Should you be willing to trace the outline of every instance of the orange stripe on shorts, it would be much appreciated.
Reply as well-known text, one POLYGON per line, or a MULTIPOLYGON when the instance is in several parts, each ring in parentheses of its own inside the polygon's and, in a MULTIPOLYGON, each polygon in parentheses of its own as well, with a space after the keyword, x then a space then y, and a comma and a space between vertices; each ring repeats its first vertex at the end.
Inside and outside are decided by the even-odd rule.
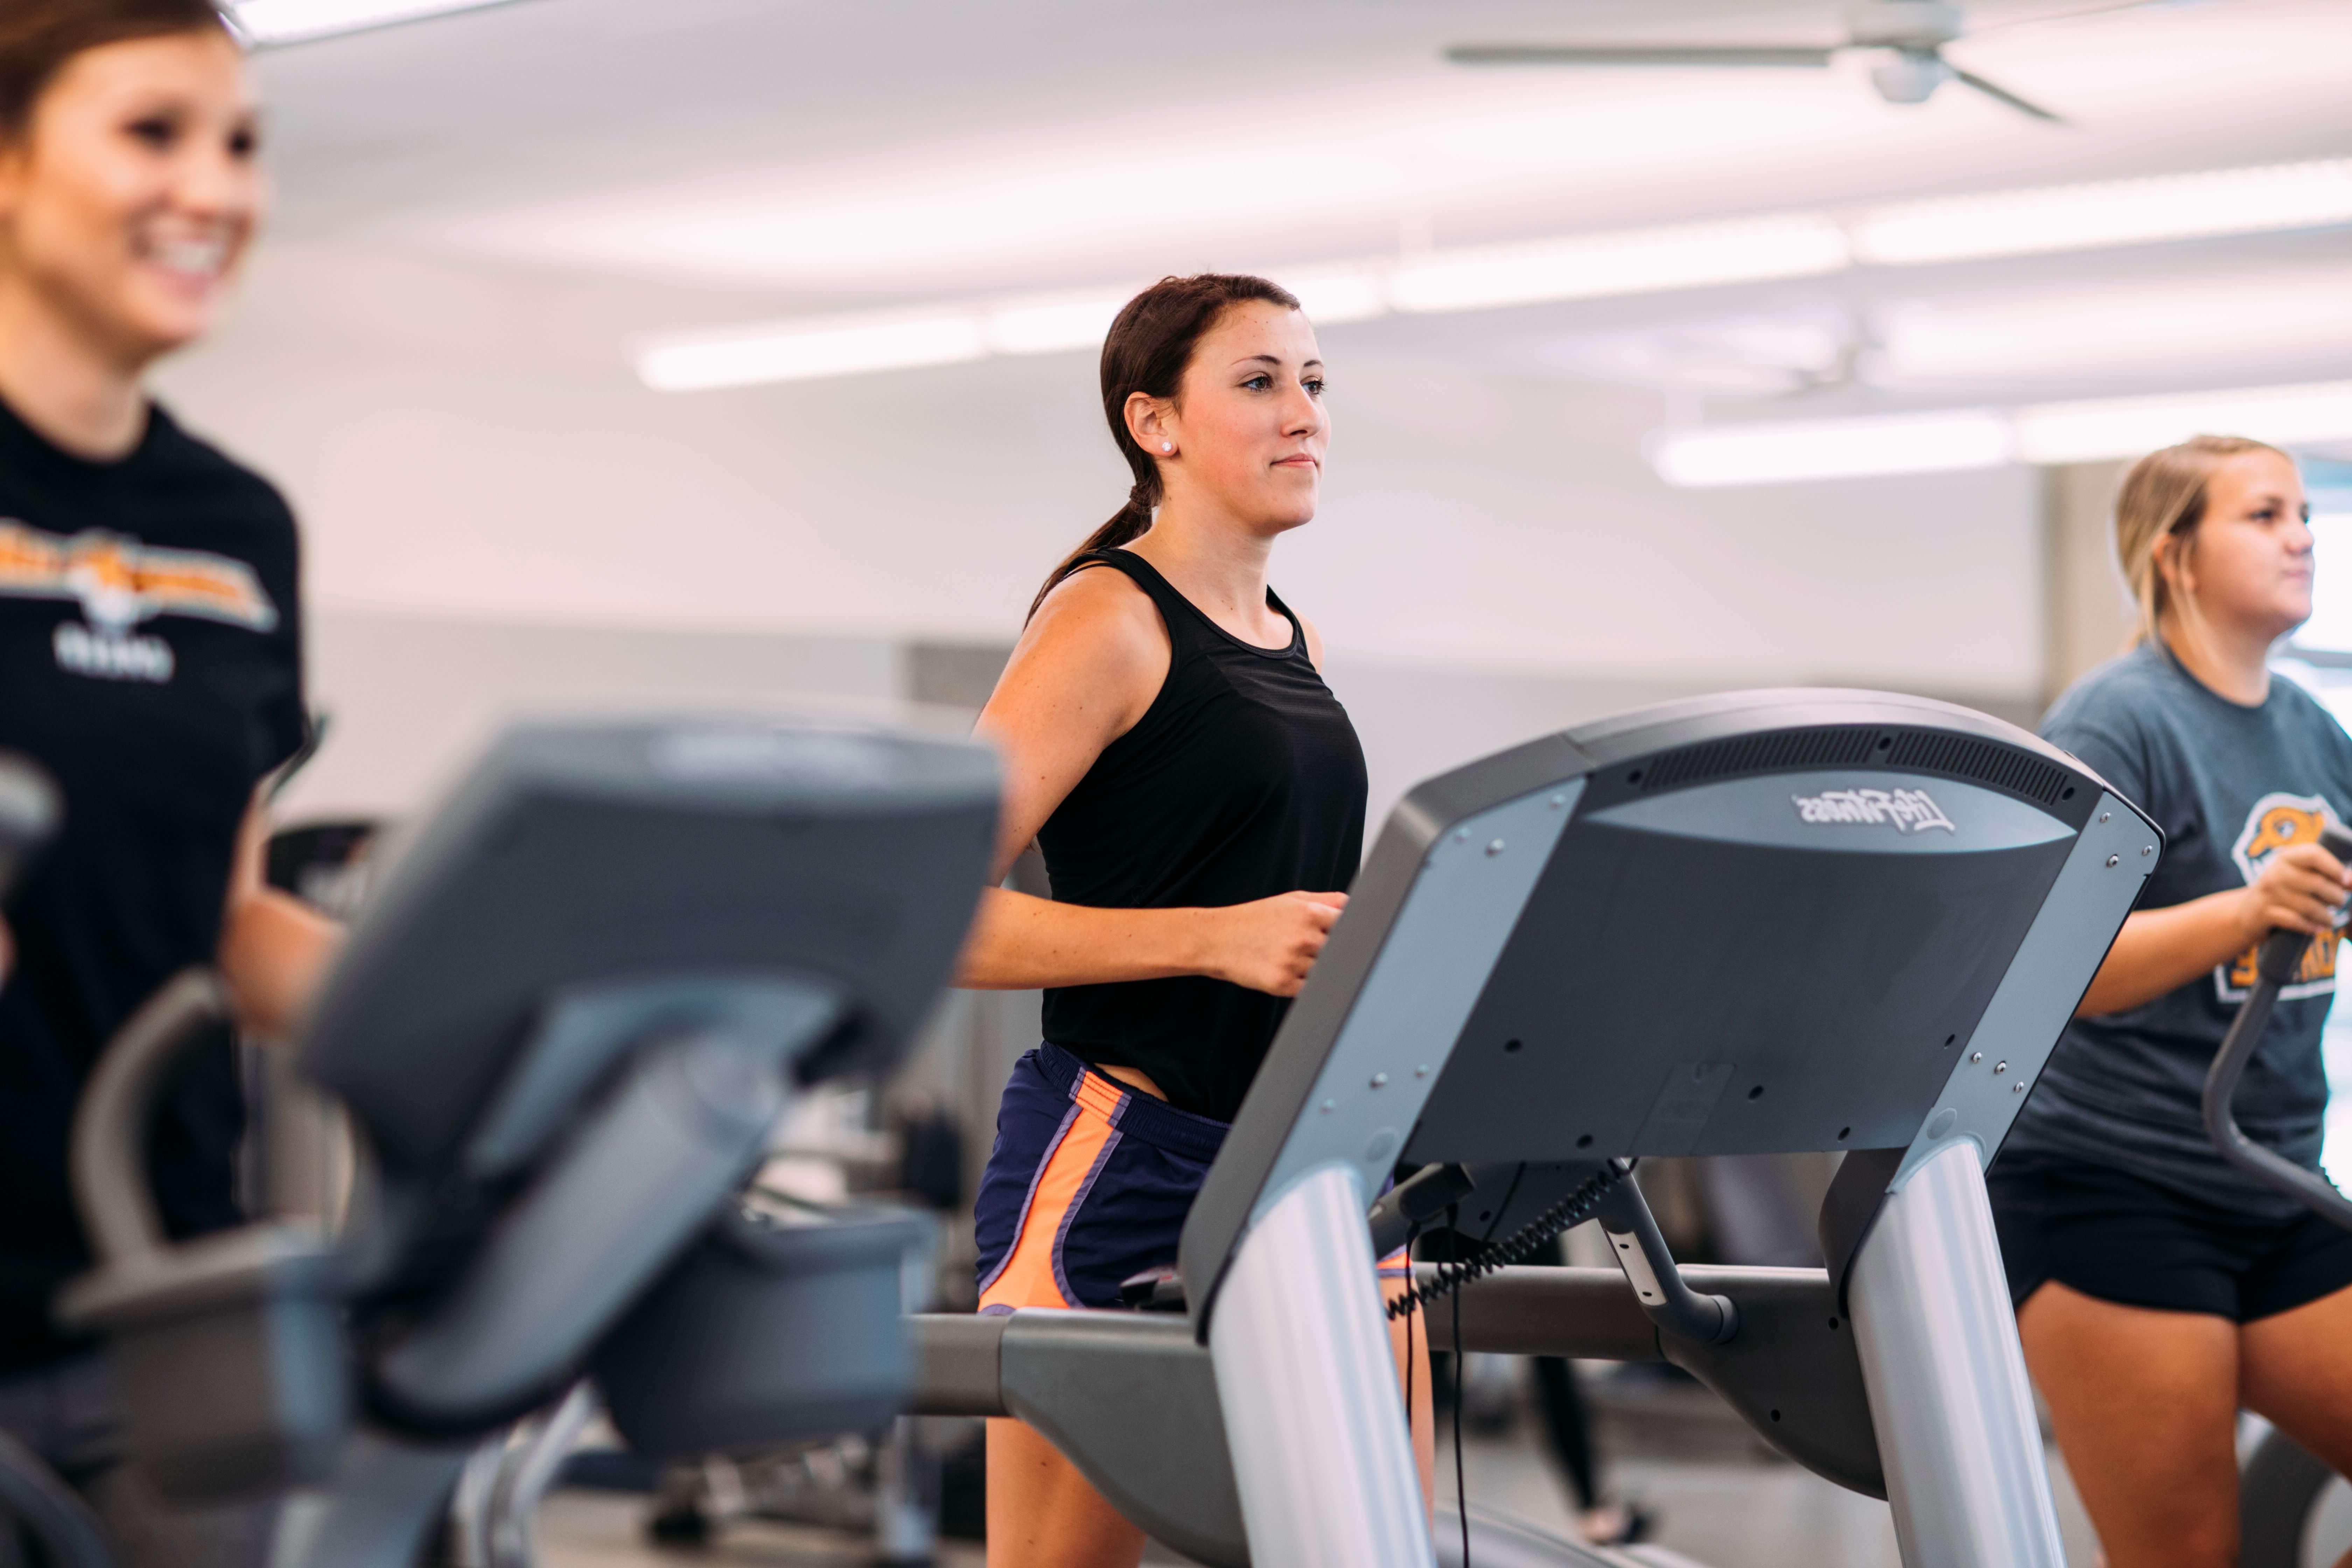
POLYGON ((980 1306, 1073 1308, 1059 1288, 1055 1263, 1055 1247, 1065 1220, 1116 1131, 1110 1119, 1124 1097, 1092 1072, 1083 1074, 1074 1094, 1077 1110, 1050 1152, 1027 1204, 1008 1260, 981 1298, 980 1306))

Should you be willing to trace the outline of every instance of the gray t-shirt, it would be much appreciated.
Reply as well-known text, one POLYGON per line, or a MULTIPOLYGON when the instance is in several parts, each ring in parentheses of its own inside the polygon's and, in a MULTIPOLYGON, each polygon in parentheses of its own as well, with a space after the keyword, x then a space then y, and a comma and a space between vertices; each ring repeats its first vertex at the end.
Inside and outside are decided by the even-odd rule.
MULTIPOLYGON (((2231 703, 2199 683, 2165 647, 2146 644, 2086 676, 2060 700, 2043 723, 2044 737, 2079 758, 2150 815, 2167 836, 2161 859, 2137 902, 2140 909, 2167 908, 2252 882, 2270 858, 2287 845, 2316 841, 2322 820, 2352 815, 2352 738, 2312 696, 2289 679, 2275 678, 2259 708, 2231 703)), ((2003 1148, 2004 1154, 2054 1153, 2121 1168, 2186 1194, 2248 1213, 2286 1218, 2299 1206, 2222 1163, 2201 1124, 2201 1088, 2212 1058, 2254 974, 2254 948, 2194 981, 2130 1011, 2072 1021, 2003 1148)), ((2284 988, 2263 1045, 2248 1067, 2234 1106, 2249 1136, 2316 1169, 2327 1090, 2318 1044, 2334 990, 2338 936, 2315 939, 2295 980, 2284 988)))

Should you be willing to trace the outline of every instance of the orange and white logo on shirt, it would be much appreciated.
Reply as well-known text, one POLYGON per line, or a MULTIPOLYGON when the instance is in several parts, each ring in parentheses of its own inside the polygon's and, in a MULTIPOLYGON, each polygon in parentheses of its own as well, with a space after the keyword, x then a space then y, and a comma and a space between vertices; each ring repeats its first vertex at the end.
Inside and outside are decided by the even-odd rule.
POLYGON ((278 613, 247 563, 209 552, 154 548, 121 535, 93 530, 68 537, 46 532, 15 521, 0 520, 0 596, 78 602, 85 623, 60 623, 52 640, 60 668, 101 679, 169 681, 176 662, 171 647, 158 636, 135 634, 135 628, 155 617, 175 614, 268 632, 278 625, 278 613))
MULTIPOLYGON (((2292 846, 2318 842, 2324 826, 2336 816, 2324 796, 2272 793, 2253 803, 2231 855, 2250 885, 2274 856, 2292 846)), ((2315 938, 2306 949, 2295 977, 2279 992, 2282 998, 2301 998, 2333 992, 2341 932, 2331 931, 2315 938)), ((2252 947, 2215 971, 2216 988, 2223 1003, 2241 1002, 2256 979, 2257 947, 2252 947)))

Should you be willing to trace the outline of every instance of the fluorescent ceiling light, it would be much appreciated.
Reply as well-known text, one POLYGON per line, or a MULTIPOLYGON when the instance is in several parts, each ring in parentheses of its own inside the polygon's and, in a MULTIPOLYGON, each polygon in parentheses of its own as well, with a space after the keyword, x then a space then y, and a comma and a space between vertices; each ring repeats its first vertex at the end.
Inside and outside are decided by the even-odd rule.
POLYGON ((1874 384, 1908 385, 2039 375, 2079 380, 2088 372, 2147 372, 2194 376, 2200 365, 2242 365, 2250 361, 2290 355, 2309 363, 2352 362, 2352 289, 2341 260, 2326 266, 2250 268, 2187 279, 2147 283, 2116 282, 2016 291, 1890 309, 1875 319, 1882 348, 1871 357, 1868 376, 1874 384))
MULTIPOLYGON (((2352 159, 1925 201, 1847 214, 1803 213, 1717 224, 1607 232, 1508 245, 1432 248, 1402 257, 1374 257, 1278 274, 1319 324, 1362 321, 1389 313, 1467 310, 1836 274, 1857 263, 1907 265, 2352 222, 2352 159)), ((1097 289, 1077 294, 1021 297, 930 312, 961 324, 924 333, 901 323, 883 334, 864 319, 819 318, 753 328, 693 347, 667 345, 649 354, 646 363, 776 364, 774 375, 731 369, 723 379, 678 380, 675 370, 646 371, 652 384, 709 386, 945 363, 987 355, 1044 353, 1097 347, 1127 291, 1097 289), (928 353, 880 359, 848 350, 785 353, 774 346, 785 341, 863 343, 930 342, 928 353)), ((1901 324, 1888 344, 1887 367, 1896 377, 1970 374, 2004 336, 2014 345, 2019 333, 1976 321, 1942 331, 1931 317, 1901 324)), ((2070 366, 2086 336, 2108 346, 2164 338, 2135 324, 2160 315, 2116 299, 2041 323, 2011 323, 2070 366)), ((2343 314, 2342 292, 2297 318, 2278 301, 2189 313, 2233 331, 2259 328, 2302 343, 2343 314)), ((396 0, 248 0, 247 10, 289 7, 389 10, 396 0)), ((787 216, 737 222, 777 230, 760 243, 799 230, 787 216)), ((936 233, 939 215, 908 210, 907 221, 936 233)), ((2185 323, 2168 315, 2176 337, 2185 323)))
POLYGON ((2352 160, 2335 160, 1927 200, 1865 210, 1851 224, 1855 260, 1876 265, 1918 265, 2328 226, 2352 222, 2352 160))
MULTIPOLYGON (((1096 350, 1136 286, 1109 291, 1022 296, 916 312, 805 318, 656 340, 637 351, 636 366, 642 382, 658 391, 695 391, 964 363, 994 355, 1024 355, 1096 350)), ((1323 324, 1386 314, 1388 307, 1382 279, 1370 272, 1331 271, 1285 275, 1277 279, 1298 294, 1311 320, 1323 324)))
POLYGON ((1650 458, 1660 477, 1677 487, 1700 488, 1808 479, 1934 472, 2000 466, 2014 460, 2015 436, 2008 419, 1991 410, 1957 410, 1933 413, 1710 427, 1675 432, 1653 440, 1650 458))
POLYGON ((2134 457, 2201 433, 2244 435, 2283 446, 2352 437, 2352 382, 2332 383, 2039 405, 2016 410, 2020 458, 2032 463, 2054 464, 2134 457))
MULTIPOLYGON (((1847 264, 1844 235, 1824 220, 1803 218, 1615 233, 1535 245, 1436 251, 1399 266, 1378 263, 1277 274, 1319 325, 1367 320, 1398 310, 1431 312, 1832 272, 1847 264)), ((954 363, 991 354, 1032 354, 1097 348, 1131 289, 1069 295, 1021 297, 910 318, 813 318, 656 343, 639 355, 640 376, 657 390, 693 390, 954 363)))
POLYGON ((1825 216, 1801 216, 1746 222, 1618 232, 1524 244, 1434 250, 1396 264, 1388 279, 1389 300, 1397 310, 1418 312, 1462 310, 1832 273, 1843 269, 1850 260, 1845 234, 1825 216))
POLYGON ((821 325, 786 323, 719 335, 668 340, 647 346, 637 359, 640 376, 648 386, 666 391, 697 390, 820 378, 877 371, 948 364, 983 358, 990 351, 987 324, 973 313, 840 320, 821 325))
POLYGON ((234 0, 229 8, 233 22, 254 44, 264 46, 298 42, 503 3, 507 0, 234 0))
POLYGON ((1097 295, 1007 301, 985 312, 984 335, 988 348, 997 353, 1020 355, 1098 348, 1114 318, 1134 291, 1125 290, 1097 295))
POLYGON ((1653 466, 1668 484, 1694 488, 1990 468, 2018 462, 2047 465, 2132 458, 2201 433, 2243 435, 2284 446, 2352 438, 2352 381, 2028 405, 2009 411, 1973 409, 1701 427, 1665 433, 1649 443, 1653 466))

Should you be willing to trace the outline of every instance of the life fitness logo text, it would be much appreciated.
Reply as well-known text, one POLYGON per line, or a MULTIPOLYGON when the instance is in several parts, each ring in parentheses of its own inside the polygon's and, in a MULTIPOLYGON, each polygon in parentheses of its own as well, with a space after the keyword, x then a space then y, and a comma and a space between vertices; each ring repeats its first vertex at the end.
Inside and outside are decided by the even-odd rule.
POLYGON ((1953 834, 1956 826, 1926 791, 1903 789, 1885 790, 1871 788, 1829 791, 1817 795, 1791 797, 1801 819, 1807 823, 1891 826, 1902 835, 1937 829, 1953 834))
MULTIPOLYGON (((2254 882, 2272 858, 2292 846, 2318 842, 2324 826, 2335 815, 2323 796, 2272 793, 2255 801, 2231 853, 2248 884, 2254 882)), ((2340 933, 2330 931, 2315 938, 2306 948, 2294 978, 2279 991, 2282 998, 2292 999, 2328 994, 2334 990, 2340 933)), ((2220 1000, 2233 1005, 2242 1000, 2257 977, 2257 947, 2251 946, 2236 958, 2214 971, 2220 1000)))
POLYGON ((163 682, 171 680, 177 662, 172 647, 159 636, 134 630, 143 623, 163 614, 194 616, 267 632, 278 626, 278 612, 247 563, 205 552, 151 548, 124 536, 92 530, 68 537, 44 532, 15 521, 0 520, 0 596, 79 602, 84 620, 59 622, 51 640, 58 665, 72 673, 99 679, 163 682))

